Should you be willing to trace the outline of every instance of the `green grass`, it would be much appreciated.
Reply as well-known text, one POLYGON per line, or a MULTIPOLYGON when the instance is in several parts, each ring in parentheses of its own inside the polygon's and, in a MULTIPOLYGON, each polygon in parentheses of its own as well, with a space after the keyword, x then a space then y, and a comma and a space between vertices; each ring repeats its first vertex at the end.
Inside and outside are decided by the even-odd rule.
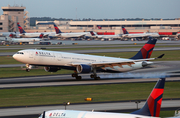
POLYGON ((175 112, 176 111, 173 110, 169 111, 160 111, 160 117, 173 117, 175 112))
MULTIPOLYGON (((93 98, 93 102, 101 102, 127 100, 138 100, 147 99, 147 98, 155 84, 156 83, 130 83, 126 84, 112 84, 98 85, 78 86, 69 86, 49 87, 28 88, 14 89, 1 89, 0 92, 0 100, 1 102, 0 107, 20 106, 39 105, 60 104, 64 102, 70 101, 72 103, 85 103, 87 102, 83 99, 87 97, 92 97, 93 98)), ((180 98, 180 94, 179 87, 180 82, 166 82, 164 96, 163 98, 180 98)))

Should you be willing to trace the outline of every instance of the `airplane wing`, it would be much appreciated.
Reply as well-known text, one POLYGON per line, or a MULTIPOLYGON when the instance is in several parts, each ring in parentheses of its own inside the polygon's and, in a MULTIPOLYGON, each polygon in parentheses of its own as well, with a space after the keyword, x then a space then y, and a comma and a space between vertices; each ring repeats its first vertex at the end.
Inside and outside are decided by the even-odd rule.
POLYGON ((95 62, 87 63, 89 62, 77 63, 73 63, 73 62, 69 65, 76 66, 83 64, 91 66, 101 67, 104 66, 110 66, 108 67, 114 66, 118 66, 127 65, 131 66, 131 65, 136 63, 134 62, 138 62, 147 61, 158 59, 163 57, 165 55, 163 54, 158 57, 156 58, 139 59, 135 60, 130 59, 126 61, 117 61, 113 62, 113 61, 99 62, 95 62))

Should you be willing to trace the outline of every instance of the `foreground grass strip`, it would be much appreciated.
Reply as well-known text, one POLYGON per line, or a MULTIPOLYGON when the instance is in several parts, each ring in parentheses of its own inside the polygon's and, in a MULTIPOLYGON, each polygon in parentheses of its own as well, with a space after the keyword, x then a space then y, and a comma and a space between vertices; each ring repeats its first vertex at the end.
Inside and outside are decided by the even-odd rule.
MULTIPOLYGON (((48 87, 31 88, 11 89, 1 89, 0 92, 0 100, 1 102, 0 107, 20 106, 39 105, 61 104, 64 102, 70 101, 72 103, 85 103, 84 98, 88 97, 92 97, 93 98, 93 102, 105 102, 110 101, 131 100, 138 100, 147 99, 148 96, 155 84, 155 82, 151 83, 139 83, 117 84, 99 85, 77 86, 70 86, 48 87)), ((164 97, 162 98, 180 98, 180 94, 179 87, 180 82, 166 82, 165 87, 164 97)))

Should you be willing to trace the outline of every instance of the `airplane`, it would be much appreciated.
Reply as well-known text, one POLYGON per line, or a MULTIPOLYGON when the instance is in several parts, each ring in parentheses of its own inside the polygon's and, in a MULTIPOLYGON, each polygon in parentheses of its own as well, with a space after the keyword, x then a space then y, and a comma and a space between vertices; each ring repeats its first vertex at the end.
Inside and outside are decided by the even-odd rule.
POLYGON ((161 36, 157 33, 143 33, 129 34, 129 33, 125 28, 123 25, 122 28, 123 34, 121 36, 124 38, 137 38, 150 37, 148 36, 153 37, 159 37, 161 36))
POLYGON ((42 33, 41 33, 38 38, 11 38, 11 41, 14 42, 19 42, 26 43, 33 42, 37 42, 42 41, 43 35, 42 33))
POLYGON ((41 33, 38 38, 12 38, 8 37, 3 39, 0 39, 2 41, 16 42, 20 42, 24 43, 35 42, 42 41, 43 34, 41 33))
POLYGON ((164 89, 165 82, 165 78, 160 78, 153 89, 148 98, 146 101, 145 105, 140 109, 129 114, 127 113, 119 113, 103 112, 85 111, 67 110, 55 110, 45 111, 38 117, 41 118, 51 118, 49 117, 56 118, 146 118, 155 117, 159 117, 161 106, 164 89))
POLYGON ((83 38, 90 32, 80 32, 76 33, 70 32, 72 33, 67 33, 61 32, 61 30, 55 25, 57 24, 53 24, 56 32, 56 35, 55 36, 63 38, 83 38))
POLYGON ((15 32, 0 32, 0 37, 12 37, 10 38, 15 37, 16 37, 17 33, 15 32))
POLYGON ((90 31, 92 37, 98 39, 105 40, 106 39, 111 40, 119 38, 121 38, 119 34, 117 35, 98 35, 96 32, 90 31))
MULTIPOLYGON (((40 34, 41 35, 43 33, 36 33, 38 32, 34 33, 28 33, 24 31, 22 27, 21 27, 19 23, 17 23, 18 27, 20 33, 19 36, 25 38, 38 38, 40 34)), ((44 36, 44 37, 48 36, 54 32, 43 32, 44 36)))
POLYGON ((150 58, 151 55, 153 51, 155 44, 157 40, 155 39, 150 38, 149 40, 136 55, 129 59, 121 58, 110 57, 100 56, 91 55, 83 54, 71 53, 56 51, 39 50, 35 49, 31 49, 21 50, 14 54, 13 57, 16 60, 22 63, 26 64, 26 71, 29 72, 31 68, 31 66, 44 66, 45 71, 50 72, 56 72, 59 70, 63 69, 74 70, 74 72, 71 76, 76 78, 76 80, 81 80, 81 76, 78 76, 79 73, 94 73, 89 76, 94 79, 97 80, 101 78, 97 75, 97 71, 104 72, 121 72, 130 71, 135 69, 139 69, 151 64, 153 64, 153 62, 149 62, 149 60, 154 60, 160 58, 161 58, 165 55, 163 54, 156 58, 150 58))

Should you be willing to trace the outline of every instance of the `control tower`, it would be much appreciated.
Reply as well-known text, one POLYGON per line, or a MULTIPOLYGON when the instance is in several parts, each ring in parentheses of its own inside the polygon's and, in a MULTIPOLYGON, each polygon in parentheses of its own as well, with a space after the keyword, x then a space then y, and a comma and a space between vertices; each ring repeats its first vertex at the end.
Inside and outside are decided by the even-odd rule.
POLYGON ((0 32, 13 32, 18 31, 17 24, 18 21, 23 28, 24 24, 24 9, 26 9, 26 7, 20 6, 12 6, 8 5, 7 7, 1 7, 3 11, 3 15, 0 16, 0 32))

